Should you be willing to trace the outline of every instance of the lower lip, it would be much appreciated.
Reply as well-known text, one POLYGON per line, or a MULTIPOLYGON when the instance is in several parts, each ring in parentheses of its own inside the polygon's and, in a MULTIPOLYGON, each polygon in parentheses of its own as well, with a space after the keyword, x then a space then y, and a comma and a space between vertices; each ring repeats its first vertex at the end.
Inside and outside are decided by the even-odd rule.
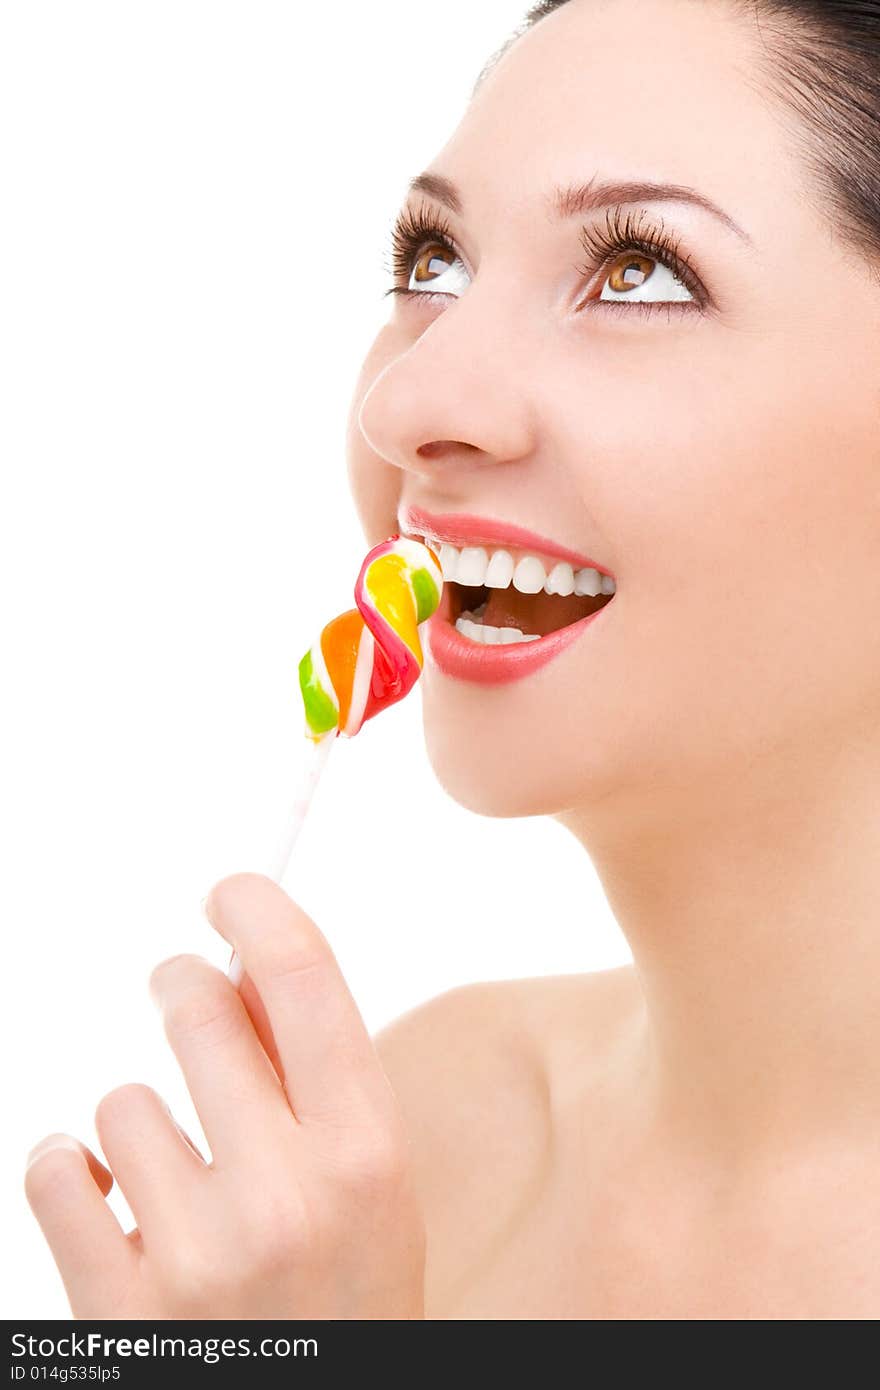
POLYGON ((528 676, 546 664, 580 638, 614 604, 614 599, 595 612, 576 622, 533 641, 494 645, 476 643, 459 633, 450 619, 450 595, 445 587, 440 607, 428 621, 428 649, 434 664, 445 675, 482 684, 501 684, 528 676))

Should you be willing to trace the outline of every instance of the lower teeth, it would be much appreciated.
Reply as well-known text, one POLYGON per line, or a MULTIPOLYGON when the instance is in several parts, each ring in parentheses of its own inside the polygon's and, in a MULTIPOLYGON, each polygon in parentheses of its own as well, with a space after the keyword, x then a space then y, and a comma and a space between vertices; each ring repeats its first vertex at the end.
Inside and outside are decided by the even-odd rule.
POLYGON ((494 627, 474 620, 475 614, 467 612, 458 617, 454 625, 458 632, 479 644, 488 645, 512 644, 525 641, 540 640, 540 634, 524 634, 518 628, 504 627, 494 627))

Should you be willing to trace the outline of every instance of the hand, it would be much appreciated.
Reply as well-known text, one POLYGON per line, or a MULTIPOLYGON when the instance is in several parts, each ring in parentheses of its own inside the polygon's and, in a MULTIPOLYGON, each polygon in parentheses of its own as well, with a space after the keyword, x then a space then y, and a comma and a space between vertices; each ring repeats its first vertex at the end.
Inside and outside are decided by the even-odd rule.
POLYGON ((144 1085, 123 1086, 104 1097, 95 1116, 98 1135, 113 1175, 85 1147, 66 1135, 51 1136, 32 1152, 26 1178, 26 1194, 58 1265, 75 1317, 127 1319, 256 1318, 399 1319, 423 1318, 424 1229, 412 1182, 403 1123, 386 1075, 328 944, 314 923, 274 882, 259 875, 239 873, 215 885, 204 908, 212 924, 237 952, 247 974, 238 992, 223 973, 198 956, 174 956, 157 967, 150 984, 210 1146, 213 1162, 207 1163, 176 1124, 158 1094, 144 1085), (138 1224, 126 1235, 104 1199, 116 1177, 138 1224))

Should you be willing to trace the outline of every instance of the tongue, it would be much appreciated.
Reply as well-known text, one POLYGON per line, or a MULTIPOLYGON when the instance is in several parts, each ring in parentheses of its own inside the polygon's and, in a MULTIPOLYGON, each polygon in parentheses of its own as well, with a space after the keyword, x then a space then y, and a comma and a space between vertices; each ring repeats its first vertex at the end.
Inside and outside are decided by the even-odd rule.
POLYGON ((520 593, 512 585, 505 589, 489 589, 487 606, 482 617, 483 623, 497 627, 515 627, 526 633, 544 635, 575 622, 596 611, 609 601, 609 596, 571 596, 549 595, 542 591, 533 595, 520 593))

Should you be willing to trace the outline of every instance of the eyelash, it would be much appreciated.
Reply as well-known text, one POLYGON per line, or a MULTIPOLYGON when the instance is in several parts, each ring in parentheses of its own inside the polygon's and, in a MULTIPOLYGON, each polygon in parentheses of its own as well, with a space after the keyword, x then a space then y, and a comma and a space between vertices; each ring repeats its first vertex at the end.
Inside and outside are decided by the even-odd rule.
MULTIPOLYGON (((581 244, 589 259, 588 263, 577 267, 580 274, 589 275, 597 273, 609 261, 628 251, 635 250, 667 267, 693 296, 699 309, 705 306, 707 296, 699 278, 681 247, 681 239, 671 237, 661 219, 652 223, 647 213, 641 212, 636 216, 630 211, 623 217, 619 206, 606 210, 604 227, 582 227, 581 244)), ((679 308, 693 313, 693 306, 686 301, 633 301, 630 308, 626 308, 625 301, 598 301, 603 307, 624 308, 630 313, 632 307, 651 310, 679 308)))
MULTIPOLYGON (((418 252, 429 243, 439 245, 457 257, 459 253, 454 243, 450 226, 443 215, 427 211, 423 204, 418 210, 404 209, 398 218, 391 233, 391 265, 396 279, 408 278, 418 252)), ((385 294, 434 293, 430 291, 410 291, 405 286, 393 285, 385 294)))
MULTIPOLYGON (((661 220, 652 224, 645 212, 623 214, 620 206, 606 210, 604 226, 584 226, 581 231, 581 244, 588 258, 587 264, 576 266, 578 273, 592 277, 610 261, 628 251, 637 251, 665 266, 682 282, 694 297, 698 310, 705 306, 707 297, 699 278, 681 248, 680 240, 671 238, 661 220)), ((396 279, 408 279, 418 252, 431 244, 440 246, 454 256, 459 256, 450 225, 444 216, 422 205, 416 210, 405 208, 393 228, 391 236, 391 268, 396 279)), ((687 301, 636 301, 590 300, 605 309, 653 313, 667 309, 667 318, 680 309, 692 313, 695 306, 687 301)), ((395 284, 385 291, 385 295, 399 295, 422 298, 445 293, 441 291, 413 290, 405 285, 395 284)))

